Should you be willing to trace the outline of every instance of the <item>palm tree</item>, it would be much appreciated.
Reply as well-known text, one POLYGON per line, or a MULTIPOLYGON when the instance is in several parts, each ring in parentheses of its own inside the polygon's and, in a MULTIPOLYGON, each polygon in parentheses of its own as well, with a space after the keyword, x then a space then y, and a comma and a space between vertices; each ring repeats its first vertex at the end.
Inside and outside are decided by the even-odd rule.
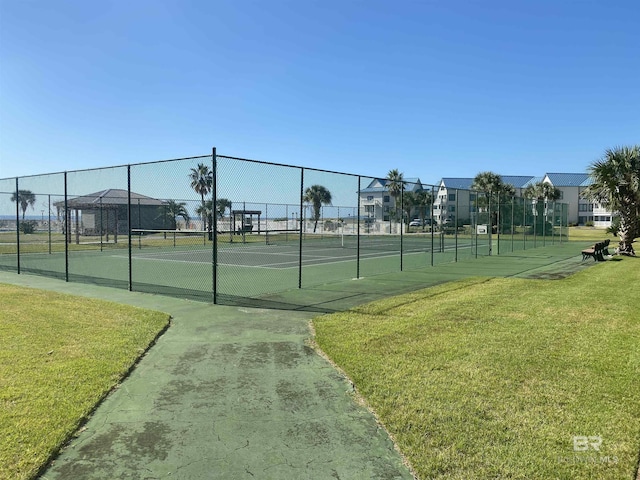
MULTIPOLYGON (((201 212, 205 210, 205 197, 211 192, 213 185, 213 173, 207 164, 199 163, 196 168, 191 168, 189 176, 191 180, 191 186, 201 197, 201 205, 200 209, 201 212)), ((204 230, 207 230, 207 218, 204 214, 202 217, 204 230)))
MULTIPOLYGON (((229 215, 231 215, 231 200, 224 198, 220 198, 216 200, 216 220, 211 219, 216 226, 216 231, 218 231, 218 220, 223 220, 225 212, 229 209, 229 215)), ((229 219, 229 229, 231 229, 231 219, 229 219)))
POLYGON ((477 174, 474 178, 471 189, 491 195, 500 193, 504 190, 505 186, 500 175, 489 171, 485 171, 477 174))
POLYGON ((165 217, 169 219, 170 223, 170 228, 175 229, 177 225, 176 219, 179 217, 183 218, 186 224, 188 224, 190 220, 190 217, 187 211, 185 202, 178 202, 174 200, 167 200, 167 201, 164 207, 164 213, 165 217))
POLYGON ((478 206, 486 208, 489 215, 492 228, 498 223, 497 212, 493 211, 492 205, 497 205, 499 201, 515 195, 515 188, 513 185, 504 183, 500 175, 489 171, 485 171, 477 174, 472 183, 471 189, 485 194, 484 201, 478 196, 478 206))
MULTIPOLYGON (((416 192, 415 196, 416 200, 415 204, 419 209, 419 213, 422 225, 422 229, 424 232, 425 219, 427 208, 431 206, 433 202, 433 197, 431 191, 422 189, 416 192)), ((430 210, 429 215, 430 222, 432 220, 432 214, 430 210)))
POLYGON ((325 187, 321 185, 312 185, 306 189, 303 197, 303 201, 312 205, 313 211, 313 219, 315 222, 313 232, 316 232, 317 225, 320 218, 322 204, 327 205, 331 204, 332 198, 330 191, 325 187))
POLYGON ((213 219, 212 215, 213 211, 213 200, 206 200, 203 204, 196 209, 196 214, 200 216, 203 220, 204 224, 208 226, 208 231, 211 232, 211 228, 213 224, 213 219))
POLYGON ((403 173, 402 173, 397 169, 393 169, 388 172, 386 179, 387 181, 387 186, 389 193, 394 199, 394 207, 397 213, 398 208, 399 204, 397 199, 401 196, 404 189, 403 173))
POLYGON ((545 182, 537 182, 537 183, 528 185, 524 190, 523 195, 525 198, 534 199, 549 201, 554 201, 560 199, 562 194, 560 190, 549 183, 545 182))
POLYGON ((14 192, 11 197, 11 202, 18 202, 22 211, 22 220, 24 220, 27 208, 30 206, 32 209, 36 201, 36 195, 29 190, 18 190, 18 193, 14 192))
POLYGON ((221 198, 216 200, 216 209, 218 217, 218 218, 222 219, 224 216, 227 209, 231 210, 232 205, 231 201, 225 198, 221 198))
POLYGON ((583 197, 601 205, 618 214, 620 221, 618 231, 621 252, 633 252, 632 242, 640 233, 640 144, 629 147, 618 147, 606 150, 603 156, 589 167, 589 173, 592 182, 582 193, 583 197))
POLYGON ((414 192, 409 191, 404 193, 402 197, 402 209, 406 214, 406 218, 410 220, 411 213, 413 209, 417 204, 417 198, 414 192))
POLYGON ((562 194, 560 190, 549 183, 545 182, 536 182, 538 183, 528 185, 522 193, 525 198, 533 200, 533 204, 535 219, 534 232, 537 236, 536 230, 544 235, 553 232, 553 223, 548 223, 548 202, 560 199, 562 194), (544 202, 544 211, 543 215, 538 215, 537 201, 539 200, 544 202))

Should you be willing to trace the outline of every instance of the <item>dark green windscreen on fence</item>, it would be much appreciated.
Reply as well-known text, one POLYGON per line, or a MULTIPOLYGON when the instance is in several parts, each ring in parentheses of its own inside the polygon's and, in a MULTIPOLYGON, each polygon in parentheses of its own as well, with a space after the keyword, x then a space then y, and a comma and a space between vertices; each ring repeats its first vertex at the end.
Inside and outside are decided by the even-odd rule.
POLYGON ((0 269, 44 275, 71 281, 84 282, 213 302, 227 302, 242 298, 257 299, 295 289, 439 265, 519 251, 566 241, 568 205, 558 202, 514 197, 422 184, 416 179, 392 180, 228 157, 212 155, 115 167, 5 179, 0 179, 0 269))

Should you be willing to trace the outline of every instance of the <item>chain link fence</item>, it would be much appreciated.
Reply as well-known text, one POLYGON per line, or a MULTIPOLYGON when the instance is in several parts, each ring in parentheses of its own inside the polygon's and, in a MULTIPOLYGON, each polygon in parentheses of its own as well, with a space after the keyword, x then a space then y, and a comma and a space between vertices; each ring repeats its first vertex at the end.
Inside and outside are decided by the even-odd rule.
POLYGON ((236 303, 242 299, 265 298, 281 292, 344 280, 415 269, 515 251, 566 241, 568 206, 563 203, 461 190, 439 191, 439 187, 412 181, 392 180, 216 155, 215 148, 211 155, 115 167, 48 174, 0 180, 0 269, 21 273, 31 273, 77 282, 83 282, 220 303, 236 303))

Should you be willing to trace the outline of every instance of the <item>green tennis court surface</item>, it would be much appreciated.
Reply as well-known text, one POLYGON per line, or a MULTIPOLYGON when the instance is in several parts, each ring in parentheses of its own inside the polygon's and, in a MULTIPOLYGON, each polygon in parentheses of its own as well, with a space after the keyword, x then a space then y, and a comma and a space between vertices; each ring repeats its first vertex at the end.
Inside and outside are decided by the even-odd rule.
MULTIPOLYGON (((359 246, 352 237, 332 236, 303 237, 302 245, 295 235, 253 236, 248 241, 239 236, 232 242, 218 242, 216 278, 213 267, 213 244, 205 238, 195 237, 188 240, 170 238, 134 238, 131 247, 131 279, 129 279, 129 250, 126 244, 93 245, 93 249, 70 250, 68 260, 69 280, 125 288, 129 288, 129 280, 134 291, 163 294, 212 302, 215 279, 219 303, 240 303, 252 305, 272 305, 278 308, 312 308, 328 312, 351 295, 368 298, 380 289, 397 293, 469 276, 533 276, 539 278, 553 278, 564 275, 587 265, 578 254, 585 244, 579 242, 545 243, 538 238, 536 249, 533 242, 509 240, 491 243, 491 256, 488 242, 425 235, 420 237, 361 236, 359 246), (345 294, 345 279, 352 292, 345 294), (338 285, 340 289, 333 291, 332 285, 338 285), (394 277, 391 283, 387 278, 388 274, 394 277), (376 279, 383 274, 385 279, 376 279)), ((65 252, 27 253, 21 255, 22 272, 65 278, 65 252)), ((16 258, 10 255, 0 255, 0 262, 16 258)))

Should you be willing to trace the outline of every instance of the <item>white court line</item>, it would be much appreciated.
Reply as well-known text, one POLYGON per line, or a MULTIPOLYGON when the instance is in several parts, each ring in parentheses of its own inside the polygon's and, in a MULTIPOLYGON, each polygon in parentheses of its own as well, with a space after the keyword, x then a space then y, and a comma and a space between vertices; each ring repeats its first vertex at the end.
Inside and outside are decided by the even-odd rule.
MULTIPOLYGON (((210 265, 212 263, 211 260, 203 261, 191 260, 169 259, 163 258, 141 257, 133 257, 134 260, 148 261, 169 262, 185 263, 196 264, 206 264, 210 265)), ((120 255, 112 255, 109 257, 115 258, 128 259, 128 256, 120 255)))
MULTIPOLYGON (((255 268, 285 270, 298 268, 298 260, 287 262, 271 263, 259 265, 245 265, 232 263, 218 262, 218 266, 223 266, 239 268, 255 268), (283 267, 283 265, 288 265, 291 264, 291 267, 283 267)), ((305 255, 305 259, 303 259, 303 266, 310 267, 330 265, 356 261, 356 254, 351 255, 333 261, 308 264, 308 260, 327 258, 338 258, 334 256, 317 256, 305 255)), ((153 255, 158 255, 158 253, 151 253, 134 257, 143 260, 149 261, 172 262, 199 264, 211 264, 211 260, 203 261, 192 261, 175 259, 157 258, 153 258, 153 255)), ((360 258, 368 259, 383 258, 394 256, 398 256, 400 252, 392 252, 384 253, 376 252, 362 253, 361 251, 360 258)), ((431 253, 430 251, 422 251, 420 252, 404 252, 403 256, 418 255, 423 255, 431 253)), ((266 253, 272 255, 292 256, 295 254, 275 253, 266 253)), ((261 251, 249 252, 245 251, 243 253, 261 254, 263 255, 267 252, 261 251)), ((471 246, 458 246, 458 250, 474 248, 471 246)), ((111 257, 120 258, 128 258, 128 256, 122 255, 111 255, 111 257)), ((192 254, 195 252, 174 252, 171 254, 182 254, 187 253, 192 254)), ((455 250, 455 245, 449 248, 445 247, 445 250, 455 250)))

